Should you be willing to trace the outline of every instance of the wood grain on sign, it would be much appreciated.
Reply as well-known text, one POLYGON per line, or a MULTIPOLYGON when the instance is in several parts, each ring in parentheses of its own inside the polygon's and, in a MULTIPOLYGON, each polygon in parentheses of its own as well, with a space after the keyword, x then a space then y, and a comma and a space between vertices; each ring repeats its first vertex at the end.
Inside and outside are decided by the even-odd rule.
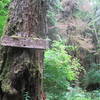
POLYGON ((4 46, 18 47, 24 48, 28 48, 41 49, 47 49, 48 47, 48 41, 44 39, 34 38, 32 38, 28 37, 30 38, 20 37, 15 37, 9 36, 6 36, 2 37, 2 38, 0 42, 1 45, 4 46))

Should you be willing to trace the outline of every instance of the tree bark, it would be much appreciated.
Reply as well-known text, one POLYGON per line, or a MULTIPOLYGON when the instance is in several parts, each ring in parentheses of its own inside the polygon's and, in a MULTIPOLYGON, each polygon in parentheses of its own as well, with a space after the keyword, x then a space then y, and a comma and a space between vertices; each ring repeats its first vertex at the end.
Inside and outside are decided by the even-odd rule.
MULTIPOLYGON (((43 70, 43 64, 44 54, 44 50, 33 49, 12 47, 1 47, 0 50, 0 100, 25 100, 26 97, 30 97, 32 98, 28 100, 43 100, 43 95, 42 97, 43 92, 42 88, 43 70)), ((36 38, 40 38, 45 39, 46 37, 47 28, 46 21, 46 1, 44 0, 14 0, 11 2, 10 9, 10 15, 8 19, 7 26, 5 32, 6 35, 11 36, 13 35, 18 36, 25 37, 25 38, 29 37, 36 38)))

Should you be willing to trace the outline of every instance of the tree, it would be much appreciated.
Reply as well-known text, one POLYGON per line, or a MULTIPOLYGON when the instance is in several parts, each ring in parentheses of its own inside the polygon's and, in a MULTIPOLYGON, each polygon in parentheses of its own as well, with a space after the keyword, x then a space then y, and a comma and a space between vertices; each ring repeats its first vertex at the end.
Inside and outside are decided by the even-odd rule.
MULTIPOLYGON (((23 48, 19 47, 9 47, 11 46, 4 47, 4 46, 0 48, 0 100, 22 100, 28 98, 26 99, 38 100, 42 100, 43 95, 42 88, 42 82, 43 66, 44 50, 42 49, 23 48)), ((35 39, 39 38, 38 39, 42 38, 45 39, 46 37, 47 28, 46 25, 46 1, 44 0, 13 0, 10 5, 10 15, 8 19, 7 26, 5 31, 5 35, 6 35, 20 41, 21 38, 27 39, 28 38, 35 39)))

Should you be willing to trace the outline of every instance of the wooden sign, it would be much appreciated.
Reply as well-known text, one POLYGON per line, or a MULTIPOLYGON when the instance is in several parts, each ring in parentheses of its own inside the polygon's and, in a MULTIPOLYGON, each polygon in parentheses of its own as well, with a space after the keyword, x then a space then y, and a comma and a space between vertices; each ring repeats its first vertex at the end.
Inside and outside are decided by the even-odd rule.
POLYGON ((16 47, 24 48, 28 48, 41 49, 45 49, 49 48, 49 45, 47 40, 43 39, 36 38, 32 38, 28 37, 29 38, 15 36, 5 36, 1 38, 0 44, 3 46, 16 47))

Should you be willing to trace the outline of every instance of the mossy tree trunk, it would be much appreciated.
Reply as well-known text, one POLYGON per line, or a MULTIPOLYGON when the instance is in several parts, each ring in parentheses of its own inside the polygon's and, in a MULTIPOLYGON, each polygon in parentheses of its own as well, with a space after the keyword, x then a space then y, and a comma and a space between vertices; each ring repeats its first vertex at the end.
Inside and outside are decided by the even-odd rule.
MULTIPOLYGON (((25 95, 27 91, 28 94, 31 98, 31 100, 43 100, 42 95, 42 86, 43 70, 43 66, 44 50, 32 49, 23 48, 11 47, 1 47, 0 50, 0 100, 24 100, 23 95, 25 95)), ((9 8, 10 8, 10 15, 8 19, 7 26, 5 30, 5 34, 10 36, 14 35, 19 37, 19 36, 27 38, 27 37, 38 38, 43 38, 45 39, 47 27, 46 26, 46 1, 44 0, 13 0, 9 8)))

